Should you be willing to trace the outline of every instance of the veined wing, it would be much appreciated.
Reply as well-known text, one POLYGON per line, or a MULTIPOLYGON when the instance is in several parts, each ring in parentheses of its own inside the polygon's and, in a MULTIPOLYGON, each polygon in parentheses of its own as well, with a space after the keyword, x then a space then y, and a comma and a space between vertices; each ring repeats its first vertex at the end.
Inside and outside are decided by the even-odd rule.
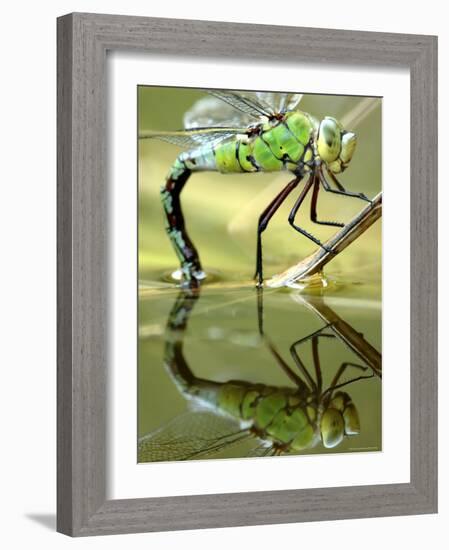
POLYGON ((273 113, 284 113, 296 109, 302 98, 303 94, 292 93, 272 92, 254 92, 260 102, 264 104, 269 105, 273 113))
POLYGON ((246 127, 254 123, 255 119, 251 115, 245 114, 237 110, 228 103, 222 101, 216 97, 209 96, 205 96, 194 103, 192 107, 185 113, 183 121, 185 129, 191 129, 209 127, 246 127))
POLYGON ((217 127, 231 127, 235 126, 246 127, 259 122, 274 115, 295 109, 302 98, 302 94, 271 92, 247 92, 241 93, 219 90, 208 90, 209 95, 198 100, 184 115, 184 128, 189 129, 212 126, 217 127))
POLYGON ((277 453, 273 445, 263 442, 249 451, 246 456, 249 458, 262 457, 273 456, 277 453))
POLYGON ((249 430, 241 428, 239 424, 231 418, 224 417, 212 412, 200 410, 201 411, 190 411, 174 418, 161 428, 140 438, 138 442, 138 462, 183 460, 198 459, 216 453, 231 446, 253 437, 249 430))
POLYGON ((213 96, 230 105, 235 109, 246 115, 253 117, 253 119, 257 120, 264 117, 268 118, 274 114, 275 114, 274 110, 262 100, 261 102, 255 93, 252 98, 249 94, 238 93, 233 91, 219 90, 208 90, 208 93, 213 96))
POLYGON ((139 139, 156 139, 168 142, 183 147, 189 147, 202 145, 206 144, 210 145, 219 143, 236 135, 247 133, 247 128, 229 127, 208 127, 206 128, 195 128, 177 131, 167 132, 163 132, 151 131, 143 132, 139 135, 139 139))

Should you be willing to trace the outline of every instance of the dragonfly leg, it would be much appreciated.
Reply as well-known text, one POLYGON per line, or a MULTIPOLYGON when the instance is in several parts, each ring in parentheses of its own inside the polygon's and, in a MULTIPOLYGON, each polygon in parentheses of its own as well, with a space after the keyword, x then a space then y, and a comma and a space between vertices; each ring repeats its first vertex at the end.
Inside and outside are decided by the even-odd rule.
POLYGON ((301 338, 294 342, 291 346, 292 348, 310 340, 313 336, 317 335, 325 337, 335 337, 335 334, 331 334, 323 332, 328 328, 332 328, 333 324, 334 323, 329 323, 324 326, 310 334, 302 338, 301 338))
POLYGON ((344 227, 344 223, 332 221, 322 221, 317 219, 317 200, 320 188, 320 182, 317 177, 314 182, 311 201, 311 206, 310 213, 311 221, 317 224, 328 226, 340 227, 344 227))
POLYGON ((352 367, 362 371, 368 370, 368 367, 363 366, 355 363, 347 362, 342 363, 332 381, 328 389, 323 392, 322 397, 326 396, 326 400, 330 401, 334 392, 334 391, 352 383, 360 380, 373 378, 375 375, 373 371, 371 374, 365 376, 361 375, 350 379, 342 383, 337 383, 343 374, 347 367, 352 367))
POLYGON ((322 377, 318 353, 318 337, 326 337, 335 338, 335 334, 327 334, 322 332, 329 326, 327 325, 313 333, 292 343, 290 347, 290 353, 297 367, 307 380, 311 388, 317 390, 318 387, 321 388, 322 382, 322 377), (315 371, 317 383, 315 382, 309 373, 303 362, 300 358, 296 349, 297 346, 310 340, 312 341, 312 349, 315 371))
POLYGON ((320 361, 318 345, 319 341, 319 335, 312 336, 312 353, 317 383, 317 389, 320 394, 322 390, 322 376, 321 365, 320 361))
POLYGON ((282 190, 273 200, 261 214, 258 221, 257 238, 256 263, 256 271, 254 277, 256 280, 258 286, 262 286, 263 282, 262 242, 262 234, 267 227, 270 220, 293 189, 298 185, 300 178, 297 177, 288 183, 282 190))
POLYGON ((304 229, 295 224, 295 218, 298 211, 303 201, 310 189, 315 180, 315 176, 313 173, 305 185, 294 205, 289 215, 288 220, 289 224, 297 231, 308 238, 328 252, 332 253, 332 250, 326 247, 320 240, 315 237, 310 233, 304 229))
POLYGON ((307 386, 303 381, 292 369, 282 357, 269 337, 264 333, 263 324, 263 287, 258 287, 257 292, 257 307, 258 321, 259 333, 265 345, 267 345, 268 349, 280 367, 289 378, 299 387, 307 390, 307 386))
POLYGON ((298 369, 306 379, 309 386, 312 391, 317 391, 317 385, 310 374, 304 363, 299 356, 293 344, 290 348, 290 352, 293 359, 298 369))
POLYGON ((166 230, 172 243, 174 249, 179 259, 184 279, 188 286, 197 286, 199 281, 204 277, 198 253, 186 231, 184 218, 181 207, 180 198, 180 194, 191 172, 184 164, 181 160, 177 159, 165 183, 161 188, 161 198, 166 219, 166 230))
POLYGON ((334 174, 331 171, 327 170, 327 173, 337 188, 338 189, 333 189, 330 184, 327 180, 322 170, 320 170, 320 179, 322 184, 325 191, 341 195, 360 199, 370 203, 371 205, 372 201, 363 193, 358 193, 347 191, 344 187, 338 180, 334 174))
MULTIPOLYGON (((287 376, 300 388, 306 388, 306 384, 304 382, 291 368, 282 357, 277 350, 273 344, 265 337, 266 342, 270 351, 278 364, 287 376)), ((311 377, 309 375, 308 379, 311 377)), ((306 370, 304 366, 303 364, 304 369, 306 370)))
POLYGON ((258 327, 259 333, 262 338, 264 335, 264 320, 263 297, 263 286, 258 286, 257 289, 257 309, 258 327))

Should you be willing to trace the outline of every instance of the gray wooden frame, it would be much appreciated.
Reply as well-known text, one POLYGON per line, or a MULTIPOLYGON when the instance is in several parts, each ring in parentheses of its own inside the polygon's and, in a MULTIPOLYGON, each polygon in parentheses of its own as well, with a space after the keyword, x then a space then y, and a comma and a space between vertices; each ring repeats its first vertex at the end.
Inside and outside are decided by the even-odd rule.
POLYGON ((429 36, 241 24, 75 13, 58 18, 58 484, 57 531, 74 536, 280 523, 430 513, 437 511, 437 37, 429 36), (232 59, 243 55, 253 59, 382 65, 410 68, 411 78, 411 483, 366 486, 119 500, 106 500, 106 383, 108 359, 107 350, 107 238, 106 117, 106 53, 108 49, 232 59))

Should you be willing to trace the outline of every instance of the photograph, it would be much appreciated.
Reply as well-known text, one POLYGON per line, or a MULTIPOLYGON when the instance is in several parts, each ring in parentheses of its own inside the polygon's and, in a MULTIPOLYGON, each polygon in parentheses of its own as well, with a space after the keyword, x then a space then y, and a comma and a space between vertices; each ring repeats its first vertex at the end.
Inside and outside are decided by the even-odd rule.
MULTIPOLYGON (((403 10, 386 19, 377 9, 371 22, 349 10, 327 10, 332 17, 316 26, 316 13, 309 10, 295 24, 295 9, 264 12, 243 5, 226 20, 213 2, 208 12, 191 5, 162 16, 128 14, 73 12, 57 17, 57 95, 57 229, 57 347, 56 468, 56 531, 72 537, 145 533, 178 538, 193 530, 229 532, 273 532, 270 548, 299 529, 309 542, 347 539, 348 521, 374 549, 386 541, 366 536, 366 520, 390 529, 398 520, 412 543, 423 538, 414 526, 419 515, 438 513, 438 206, 446 203, 438 198, 438 35, 443 19, 403 17, 403 10)), ((15 95, 31 89, 20 83, 12 88, 15 95)), ((37 267, 41 265, 41 246, 34 246, 37 267)), ((53 462, 43 461, 40 469, 53 471, 53 462)), ((28 151, 53 141, 46 136, 28 151)), ((426 534, 436 520, 428 517, 426 534)), ((12 125, 23 133, 14 115, 12 125)))
POLYGON ((382 97, 322 95, 309 90, 294 92, 181 88, 141 85, 137 87, 138 145, 138 336, 138 422, 137 463, 382 451, 382 97))

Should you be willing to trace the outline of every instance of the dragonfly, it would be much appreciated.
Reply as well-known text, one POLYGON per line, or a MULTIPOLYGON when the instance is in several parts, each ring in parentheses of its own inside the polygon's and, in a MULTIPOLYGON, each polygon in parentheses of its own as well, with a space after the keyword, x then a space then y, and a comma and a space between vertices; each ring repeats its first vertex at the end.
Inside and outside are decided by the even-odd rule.
POLYGON ((274 386, 239 380, 222 382, 196 377, 186 358, 183 340, 192 311, 199 298, 200 289, 182 288, 168 318, 164 355, 165 368, 178 390, 192 406, 192 410, 178 416, 157 430, 141 437, 138 442, 138 462, 200 459, 218 453, 235 445, 250 442, 250 448, 246 456, 277 456, 306 451, 321 443, 326 448, 336 448, 346 437, 360 434, 360 424, 358 412, 348 392, 341 389, 360 380, 380 376, 380 354, 362 336, 346 323, 330 308, 325 304, 311 306, 321 319, 330 314, 332 321, 313 333, 292 343, 290 353, 295 368, 291 367, 283 358, 263 329, 263 294, 258 294, 258 322, 260 336, 275 361, 291 382, 290 386, 274 386), (336 370, 329 387, 324 388, 319 353, 319 341, 338 338, 354 351, 366 364, 344 362, 336 370), (312 348, 313 372, 308 369, 298 350, 309 342, 312 348), (343 381, 343 375, 348 369, 355 373, 343 381))
MULTIPOLYGON (((321 247, 327 250, 326 246, 316 237, 296 222, 298 211, 306 196, 311 192, 310 218, 314 223, 326 226, 343 227, 344 223, 318 219, 317 204, 320 190, 370 202, 369 198, 362 193, 348 191, 337 178, 349 166, 356 147, 357 139, 355 132, 346 130, 340 122, 331 116, 326 116, 320 121, 312 115, 297 109, 303 94, 271 92, 241 92, 221 90, 206 90, 208 95, 196 102, 184 117, 184 129, 170 132, 151 131, 140 134, 140 139, 157 139, 178 145, 185 149, 175 160, 160 190, 167 232, 180 263, 182 279, 187 286, 197 286, 206 276, 197 250, 188 234, 181 206, 180 194, 192 172, 215 171, 226 174, 287 171, 295 176, 273 199, 259 216, 257 227, 256 268, 254 278, 258 287, 263 285, 262 235, 273 216, 290 194, 304 182, 288 217, 288 222, 292 228, 321 247)), ((362 99, 361 105, 367 113, 373 105, 364 106, 362 99)))

